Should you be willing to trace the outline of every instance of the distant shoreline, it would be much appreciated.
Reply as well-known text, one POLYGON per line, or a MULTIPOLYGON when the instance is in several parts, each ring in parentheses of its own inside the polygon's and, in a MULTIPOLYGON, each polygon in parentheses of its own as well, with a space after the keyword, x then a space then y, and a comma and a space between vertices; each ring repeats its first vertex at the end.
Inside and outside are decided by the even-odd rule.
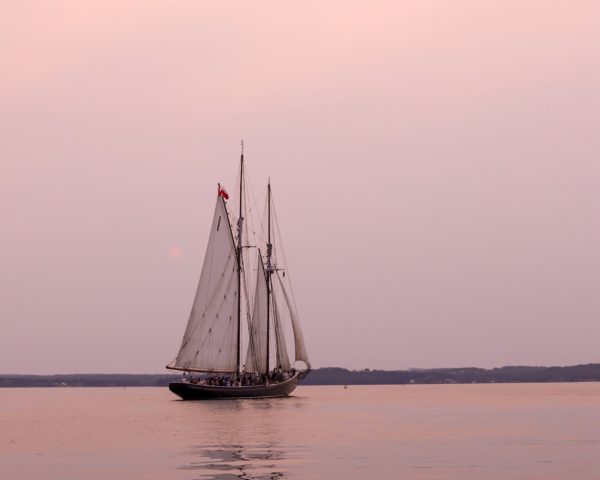
MULTIPOLYGON (((306 385, 398 385, 421 384, 460 384, 483 383, 538 383, 561 382, 583 382, 600 381, 600 364, 586 364, 562 367, 509 366, 491 369, 485 369, 472 367, 462 368, 416 369, 391 371, 366 369, 362 370, 351 370, 334 367, 326 367, 313 370, 301 384, 306 385)), ((178 380, 182 376, 171 374, 66 374, 48 375, 0 374, 0 388, 41 387, 120 387, 167 386, 169 382, 178 380)))

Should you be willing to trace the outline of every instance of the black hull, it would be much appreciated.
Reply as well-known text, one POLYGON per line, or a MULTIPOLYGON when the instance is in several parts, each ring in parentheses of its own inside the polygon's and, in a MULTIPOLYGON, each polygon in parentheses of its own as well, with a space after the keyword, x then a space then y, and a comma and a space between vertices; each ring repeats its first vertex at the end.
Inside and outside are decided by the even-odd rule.
POLYGON ((211 386, 203 384, 196 384, 185 382, 174 382, 169 384, 169 390, 184 400, 227 399, 246 398, 262 398, 283 397, 287 396, 294 391, 298 384, 299 380, 305 376, 307 372, 300 372, 283 382, 266 385, 242 386, 211 386))

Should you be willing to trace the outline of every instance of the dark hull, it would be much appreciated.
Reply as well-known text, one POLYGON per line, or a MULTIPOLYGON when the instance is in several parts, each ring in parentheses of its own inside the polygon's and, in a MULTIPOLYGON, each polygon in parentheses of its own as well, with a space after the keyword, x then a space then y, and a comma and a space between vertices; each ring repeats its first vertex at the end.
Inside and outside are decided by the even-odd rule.
POLYGON ((286 396, 293 392, 297 386, 300 379, 305 376, 306 372, 298 372, 294 376, 283 382, 266 385, 244 386, 212 386, 201 384, 196 384, 185 382, 174 382, 169 384, 169 389, 184 400, 225 399, 248 398, 259 398, 282 397, 286 396))

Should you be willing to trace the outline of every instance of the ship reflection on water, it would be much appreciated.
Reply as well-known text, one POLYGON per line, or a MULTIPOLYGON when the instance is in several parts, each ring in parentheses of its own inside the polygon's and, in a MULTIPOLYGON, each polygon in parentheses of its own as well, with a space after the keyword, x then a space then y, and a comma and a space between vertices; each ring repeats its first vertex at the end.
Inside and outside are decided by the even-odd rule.
POLYGON ((198 472, 197 478, 201 479, 224 480, 245 479, 250 480, 270 480, 287 478, 290 468, 299 461, 301 456, 298 448, 289 448, 285 450, 279 446, 257 444, 259 445, 231 445, 197 446, 193 447, 186 453, 195 459, 187 465, 182 465, 180 469, 198 472))
POLYGON ((298 394, 290 397, 223 401, 213 400, 192 402, 174 401, 186 421, 180 421, 177 425, 185 425, 180 434, 188 440, 187 447, 183 447, 178 463, 178 470, 191 475, 186 478, 225 480, 235 479, 264 480, 289 478, 297 473, 298 469, 306 466, 309 456, 307 452, 307 443, 298 438, 297 433, 307 418, 302 414, 307 406, 306 397, 298 394))

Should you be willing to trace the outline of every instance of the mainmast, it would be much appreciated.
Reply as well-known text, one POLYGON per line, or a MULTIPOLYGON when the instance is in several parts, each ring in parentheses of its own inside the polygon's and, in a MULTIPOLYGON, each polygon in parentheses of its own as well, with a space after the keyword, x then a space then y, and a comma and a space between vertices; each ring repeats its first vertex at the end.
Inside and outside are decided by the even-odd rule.
POLYGON ((238 292, 237 305, 237 349, 236 372, 240 373, 241 369, 240 361, 241 349, 241 280, 242 258, 242 230, 243 222, 242 209, 243 187, 243 168, 244 158, 243 139, 241 145, 240 174, 239 199, 239 215, 237 225, 237 241, 236 254, 238 266, 237 277, 238 292))
POLYGON ((268 194, 267 198, 268 210, 268 226, 267 253, 267 267, 266 271, 267 277, 267 313, 266 358, 266 373, 269 374, 269 366, 270 346, 269 342, 270 332, 270 308, 272 288, 271 276, 273 269, 271 259, 272 254, 271 233, 271 189, 270 180, 269 178, 268 187, 268 194))

